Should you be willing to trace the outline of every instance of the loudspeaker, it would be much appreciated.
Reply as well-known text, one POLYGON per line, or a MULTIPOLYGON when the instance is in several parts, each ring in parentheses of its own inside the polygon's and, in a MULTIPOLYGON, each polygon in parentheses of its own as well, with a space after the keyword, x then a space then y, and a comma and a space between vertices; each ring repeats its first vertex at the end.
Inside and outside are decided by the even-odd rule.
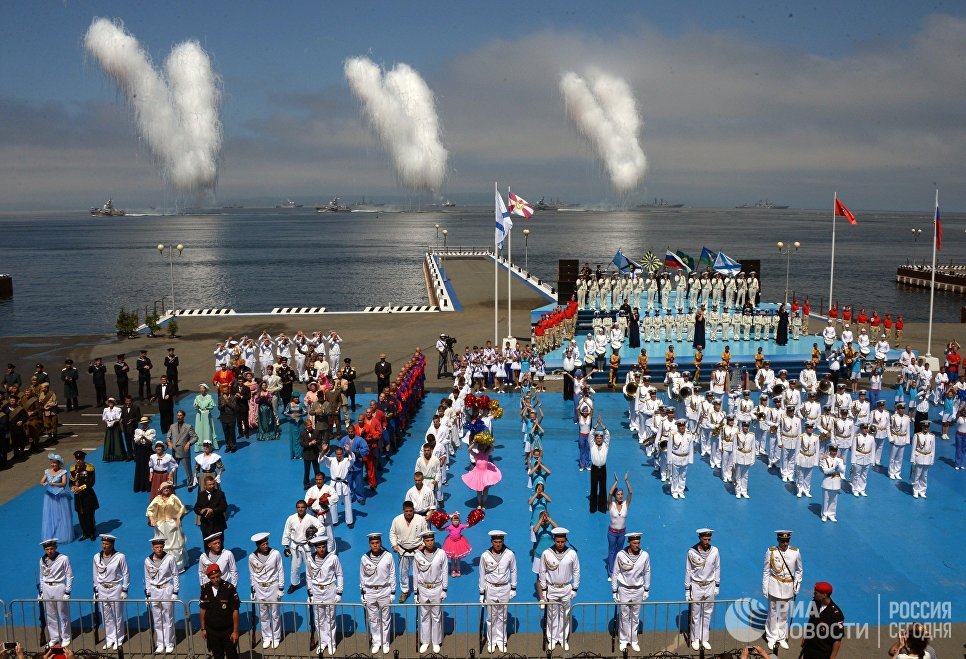
POLYGON ((558 283, 557 299, 558 305, 565 305, 569 302, 571 297, 576 291, 576 287, 574 283, 560 282, 562 283, 558 283))
POLYGON ((575 259, 560 259, 558 262, 557 298, 558 304, 565 305, 576 291, 576 281, 579 274, 579 260, 575 259))

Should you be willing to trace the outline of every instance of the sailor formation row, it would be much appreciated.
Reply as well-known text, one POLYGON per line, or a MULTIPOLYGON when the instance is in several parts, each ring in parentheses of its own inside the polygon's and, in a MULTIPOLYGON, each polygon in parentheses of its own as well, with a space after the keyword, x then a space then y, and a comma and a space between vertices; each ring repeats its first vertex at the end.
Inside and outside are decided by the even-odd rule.
MULTIPOLYGON (((568 529, 556 526, 551 532, 555 543, 540 556, 539 580, 544 594, 541 605, 547 609, 545 630, 549 651, 559 645, 569 651, 573 602, 581 584, 579 553, 567 543, 568 529)), ((201 624, 210 648, 221 639, 237 640, 240 600, 237 593, 238 573, 232 553, 222 549, 220 533, 205 538, 207 544, 220 541, 203 554, 198 570, 203 583, 200 598, 201 624)), ((507 616, 509 602, 516 597, 517 569, 515 553, 505 545, 506 532, 496 529, 489 531, 491 546, 480 556, 479 592, 486 616, 485 632, 488 652, 507 652, 507 616)), ((397 583, 396 560, 382 545, 382 533, 368 533, 369 550, 359 559, 360 589, 371 637, 371 652, 388 654, 392 638, 391 611, 397 583)), ((443 638, 442 602, 447 598, 448 558, 435 542, 435 533, 426 529, 414 558, 414 582, 419 612, 420 653, 440 651, 443 638)), ((313 607, 317 654, 335 655, 336 647, 335 605, 342 601, 344 583, 342 563, 335 553, 329 552, 324 532, 309 539, 315 551, 306 558, 309 602, 313 607)), ((642 532, 626 533, 627 546, 619 552, 611 576, 613 601, 620 606, 618 630, 622 652, 629 644, 637 652, 641 605, 649 596, 651 572, 649 554, 640 548, 642 532)), ((710 623, 721 580, 719 553, 711 544, 713 529, 697 529, 698 543, 688 550, 685 568, 685 598, 690 604, 692 647, 710 649, 710 623)), ((778 544, 769 548, 764 561, 762 591, 770 603, 766 636, 770 646, 785 645, 790 611, 787 605, 798 592, 803 577, 800 551, 789 545, 791 530, 776 531, 778 544)), ((115 550, 116 536, 101 534, 102 549, 93 559, 94 592, 100 606, 106 641, 103 649, 118 649, 127 638, 124 605, 132 581, 125 554, 115 550)), ((250 537, 256 548, 249 556, 252 599, 257 605, 263 648, 277 648, 283 638, 279 603, 285 591, 281 552, 269 546, 269 534, 262 532, 250 537)), ((172 653, 175 645, 174 604, 180 585, 177 564, 164 550, 164 537, 151 538, 152 553, 144 559, 144 591, 150 607, 158 653, 172 653)), ((39 594, 45 607, 47 635, 51 645, 69 646, 71 639, 69 600, 75 576, 68 556, 58 553, 56 539, 42 541, 45 552, 41 560, 39 594)))
POLYGON ((678 310, 686 305, 697 308, 703 305, 713 307, 743 307, 747 301, 752 305, 756 305, 760 288, 760 283, 756 273, 729 275, 703 273, 700 277, 694 272, 689 276, 681 272, 641 276, 635 272, 627 275, 613 274, 609 277, 603 276, 599 278, 586 274, 578 278, 575 285, 578 307, 582 309, 617 309, 626 302, 632 307, 653 309, 656 305, 669 309, 673 303, 678 310))

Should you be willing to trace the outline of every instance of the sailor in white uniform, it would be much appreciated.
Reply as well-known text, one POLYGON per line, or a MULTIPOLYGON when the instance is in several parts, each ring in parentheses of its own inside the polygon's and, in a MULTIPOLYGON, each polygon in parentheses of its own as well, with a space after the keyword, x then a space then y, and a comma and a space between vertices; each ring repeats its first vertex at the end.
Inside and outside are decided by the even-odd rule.
POLYGON ((370 550, 360 558, 360 585, 362 601, 365 607, 371 638, 371 653, 376 654, 381 646, 383 654, 389 654, 391 638, 391 610, 390 605, 395 595, 396 585, 396 571, 395 562, 390 552, 383 550, 381 533, 369 533, 368 538, 370 550))
POLYGON ((837 456, 838 448, 834 443, 830 443, 828 449, 829 453, 820 460, 819 467, 824 475, 822 484, 823 494, 823 503, 820 517, 823 522, 830 520, 837 523, 837 502, 841 489, 842 480, 846 472, 845 463, 837 456))
POLYGON ((70 622, 69 601, 73 583, 73 573, 70 561, 66 555, 57 552, 57 539, 46 539, 41 544, 45 552, 39 563, 39 594, 43 601, 48 642, 52 645, 69 646, 72 639, 70 622))
POLYGON ((123 642, 126 636, 124 606, 122 601, 109 601, 127 599, 130 582, 129 569, 125 554, 115 551, 116 536, 101 533, 102 550, 93 556, 93 580, 95 598, 99 599, 105 634, 105 642, 103 649, 117 649, 123 642))
POLYGON ((556 527, 551 532, 554 539, 554 545, 544 551, 541 557, 539 580, 547 604, 546 613, 546 632, 549 652, 558 645, 562 645, 565 651, 569 651, 569 636, 571 628, 572 601, 576 595, 580 582, 580 564, 576 551, 567 545, 568 528, 556 527))
POLYGON ((795 415, 795 407, 790 405, 786 407, 785 415, 781 417, 779 423, 780 445, 781 449, 780 458, 780 469, 783 482, 792 482, 794 474, 795 456, 802 431, 801 419, 795 415))
POLYGON ((694 435, 686 431, 686 420, 680 419, 676 421, 677 429, 668 439, 668 458, 670 473, 670 492, 673 499, 685 498, 686 481, 688 466, 693 460, 694 435))
POLYGON ((805 433, 801 436, 797 453, 795 459, 795 481, 797 489, 796 496, 811 498, 811 477, 813 468, 818 465, 819 457, 820 437, 814 433, 815 423, 807 420, 805 433))
POLYGON ((749 431, 749 423, 745 420, 741 425, 741 431, 735 436, 734 445, 734 466, 735 498, 751 498, 748 494, 748 474, 756 459, 755 448, 756 439, 754 433, 749 431))
POLYGON ((868 432, 868 423, 863 421, 859 425, 860 429, 853 441, 853 455, 851 476, 853 496, 867 496, 866 491, 868 475, 874 461, 875 445, 875 440, 868 432))
POLYGON ((840 416, 834 421, 833 430, 832 443, 836 445, 838 449, 838 456, 847 466, 855 432, 855 428, 853 420, 849 416, 849 408, 839 408, 838 415, 840 416))
POLYGON ((281 554, 275 549, 270 548, 268 540, 269 532, 259 532, 250 537, 257 549, 247 558, 250 574, 252 599, 258 603, 257 607, 263 648, 277 648, 282 638, 282 629, 278 602, 284 594, 284 570, 281 554))
POLYGON ((215 564, 219 566, 223 579, 229 582, 237 588, 238 582, 238 572, 236 562, 232 553, 223 549, 223 532, 216 532, 204 538, 206 551, 199 556, 199 582, 201 586, 209 582, 206 571, 210 565, 215 564))
POLYGON ((619 649, 622 653, 629 644, 634 652, 640 652, 637 632, 640 621, 641 602, 648 600, 651 577, 649 553, 640 549, 641 532, 626 533, 627 546, 617 553, 611 578, 611 585, 614 602, 619 605, 618 631, 619 649))
POLYGON ((765 628, 765 637, 768 648, 774 650, 776 644, 783 649, 789 649, 787 641, 789 621, 792 610, 792 602, 799 592, 803 575, 803 565, 800 552, 797 547, 790 546, 791 531, 787 530, 776 530, 777 545, 769 547, 764 559, 762 591, 768 602, 768 615, 765 628))
POLYGON ((895 411, 892 415, 890 421, 889 439, 891 446, 888 471, 890 479, 900 480, 905 448, 910 442, 910 419, 905 413, 905 404, 900 402, 895 404, 895 411))
POLYGON ((448 579, 448 559, 444 551, 435 545, 435 533, 428 529, 422 533, 422 546, 414 555, 414 584, 419 614, 419 654, 426 653, 431 643, 433 653, 440 653, 443 635, 443 618, 441 604, 447 597, 448 579))
POLYGON ((935 435, 929 431, 930 421, 922 421, 921 430, 913 436, 911 462, 911 480, 914 498, 926 498, 928 472, 929 468, 935 462, 936 444, 935 435))
POLYGON ((688 550, 685 568, 685 598, 689 603, 690 612, 689 631, 692 649, 697 650, 701 647, 710 651, 710 625, 713 614, 713 600, 719 594, 720 582, 720 556, 717 548, 711 545, 712 529, 703 528, 696 530, 699 541, 688 550))
POLYGON ((318 640, 316 654, 321 655, 327 648, 330 656, 334 654, 336 647, 336 633, 335 605, 341 602, 344 582, 342 565, 336 554, 328 551, 328 544, 324 536, 319 535, 311 539, 314 552, 306 561, 307 587, 310 601, 314 609, 315 629, 318 640))
POLYGON ((516 596, 517 578, 517 567, 515 555, 505 544, 505 532, 501 530, 491 530, 488 534, 491 540, 491 547, 481 555, 479 565, 479 582, 480 602, 486 604, 486 635, 488 653, 497 650, 506 653, 507 639, 506 631, 508 603, 516 596))
POLYGON ((874 437, 876 446, 873 464, 880 465, 884 446, 889 437, 890 419, 890 415, 885 406, 885 401, 881 399, 877 401, 875 409, 871 412, 871 424, 870 431, 874 437))
POLYGON ((177 599, 180 585, 178 566, 174 557, 164 551, 165 538, 160 535, 151 539, 152 553, 145 558, 143 567, 144 573, 145 596, 150 601, 149 608, 155 639, 155 653, 173 653, 176 641, 173 611, 174 606, 173 602, 165 602, 160 600, 177 599))

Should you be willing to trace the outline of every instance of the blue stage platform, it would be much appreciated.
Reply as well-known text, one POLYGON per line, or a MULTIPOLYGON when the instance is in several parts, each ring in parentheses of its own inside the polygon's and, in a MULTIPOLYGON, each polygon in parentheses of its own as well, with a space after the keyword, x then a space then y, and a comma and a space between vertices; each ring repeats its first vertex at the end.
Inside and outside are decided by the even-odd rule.
MULTIPOLYGON (((818 473, 813 476, 814 499, 800 499, 760 461, 751 470, 748 500, 736 500, 731 489, 702 461, 689 469, 687 500, 672 500, 626 428, 626 403, 620 394, 599 394, 596 407, 613 434, 609 462, 621 476, 628 471, 634 492, 627 528, 644 532, 643 547, 650 552, 653 569, 651 601, 682 599, 685 552, 696 540, 695 529, 706 526, 716 529, 714 540, 722 555, 721 599, 760 596, 763 556, 777 528, 794 529, 793 543, 803 550, 805 587, 821 579, 835 584, 835 597, 851 622, 876 623, 880 606, 891 600, 953 601, 954 622, 966 621, 966 577, 949 549, 966 530, 965 473, 952 470, 953 442, 938 442, 939 458, 930 472, 928 500, 913 499, 908 482, 891 481, 880 469, 870 475, 867 498, 853 498, 847 488, 839 503, 838 524, 820 522, 821 489, 818 473)), ((226 455, 223 483, 231 509, 226 545, 238 557, 242 592, 248 592, 249 576, 245 557, 252 548, 249 538, 256 531, 270 531, 272 545, 279 548, 283 524, 301 496, 302 462, 290 459, 286 440, 271 442, 243 441, 238 453, 226 455)), ((552 472, 547 484, 552 518, 571 530, 570 541, 578 549, 584 573, 578 601, 610 602, 610 587, 605 578, 607 516, 588 513, 589 473, 577 471, 576 429, 572 422, 572 405, 549 393, 542 395, 547 463, 552 472)), ((506 415, 495 423, 495 459, 504 479, 492 489, 486 519, 465 534, 474 547, 461 577, 450 580, 449 602, 475 602, 478 596, 476 558, 488 545, 487 531, 496 527, 508 531, 507 542, 519 557, 519 600, 533 601, 527 500, 530 495, 524 470, 517 396, 500 395, 506 415)), ((386 533, 409 485, 423 432, 428 424, 438 396, 431 395, 413 423, 414 433, 388 467, 377 494, 358 509, 355 529, 337 526, 338 550, 344 566, 346 601, 358 601, 358 559, 366 549, 366 533, 376 530, 386 533)), ((114 533, 132 568, 132 594, 141 591, 142 563, 152 533, 144 515, 149 497, 131 492, 133 463, 101 463, 99 449, 88 457, 98 470, 98 531, 114 533)), ((9 566, 0 584, 0 600, 35 597, 35 565, 40 557, 42 489, 38 486, 0 507, 0 522, 8 537, 6 559, 9 566)), ((76 577, 74 598, 91 596, 91 559, 99 544, 75 541, 60 548, 73 562, 76 577)), ((460 450, 451 474, 445 509, 467 512, 475 505, 475 495, 459 479, 468 467, 466 450, 460 450)), ((183 601, 198 597, 197 562, 201 542, 191 514, 184 519, 191 563, 179 594, 183 601)), ((284 599, 305 601, 304 588, 284 599)), ((179 488, 189 507, 196 497, 179 488)))

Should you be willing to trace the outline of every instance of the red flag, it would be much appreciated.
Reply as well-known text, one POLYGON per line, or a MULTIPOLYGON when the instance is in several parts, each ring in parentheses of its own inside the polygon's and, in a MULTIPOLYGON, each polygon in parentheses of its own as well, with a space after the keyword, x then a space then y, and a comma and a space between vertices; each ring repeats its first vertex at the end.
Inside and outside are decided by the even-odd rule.
POLYGON ((937 250, 942 250, 942 228, 940 211, 939 206, 937 201, 935 212, 935 241, 937 250))
POLYGON ((836 197, 835 202, 834 215, 838 217, 844 217, 853 225, 857 223, 856 218, 852 212, 836 197))

